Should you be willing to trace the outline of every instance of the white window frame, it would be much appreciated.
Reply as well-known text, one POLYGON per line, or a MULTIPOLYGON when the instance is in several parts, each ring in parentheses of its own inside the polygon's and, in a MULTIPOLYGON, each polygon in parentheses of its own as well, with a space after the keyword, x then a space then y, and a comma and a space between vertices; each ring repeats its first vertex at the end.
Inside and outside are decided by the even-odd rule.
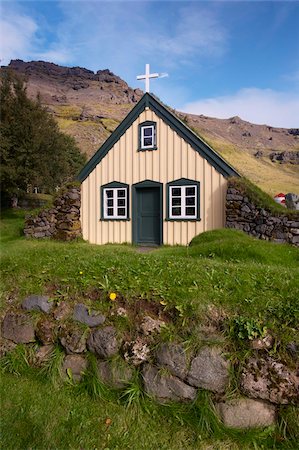
POLYGON ((153 125, 144 125, 142 126, 141 127, 141 148, 144 149, 149 148, 153 148, 155 145, 155 126, 153 125), (152 132, 151 136, 144 136, 144 132, 145 128, 149 128, 153 131, 152 132), (151 145, 145 145, 144 143, 144 139, 151 137, 152 141, 151 145))
POLYGON ((107 188, 103 188, 103 218, 108 220, 119 219, 126 220, 128 217, 128 189, 125 187, 117 187, 119 188, 111 187, 105 187, 107 188), (125 205, 123 206, 118 206, 117 204, 117 200, 119 199, 124 199, 125 201, 125 205), (125 210, 125 215, 119 215, 118 212, 118 208, 124 208, 125 210), (125 196, 123 197, 119 197, 118 194, 119 191, 125 191, 125 196), (113 215, 108 215, 108 208, 113 208, 113 215), (113 195, 112 197, 108 197, 107 195, 107 191, 113 191, 113 195), (113 206, 108 206, 108 199, 113 200, 113 206))
POLYGON ((184 219, 188 220, 193 219, 197 219, 198 197, 198 186, 196 185, 191 184, 189 185, 173 185, 169 186, 169 218, 172 219, 184 219), (193 205, 186 205, 186 189, 188 189, 189 188, 195 188, 195 195, 189 197, 195 197, 195 204, 193 205), (181 207, 181 215, 173 215, 172 212, 172 208, 177 206, 172 204, 172 199, 174 198, 181 198, 181 205, 176 207, 181 207), (190 207, 194 207, 195 211, 194 215, 186 215, 186 208, 190 207), (177 189, 178 188, 182 189, 181 190, 181 196, 173 196, 172 193, 173 189, 177 189))

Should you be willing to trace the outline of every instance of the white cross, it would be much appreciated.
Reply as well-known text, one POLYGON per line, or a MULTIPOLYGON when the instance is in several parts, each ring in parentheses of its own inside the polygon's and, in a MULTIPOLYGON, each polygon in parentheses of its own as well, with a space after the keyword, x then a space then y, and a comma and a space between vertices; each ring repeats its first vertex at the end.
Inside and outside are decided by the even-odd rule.
POLYGON ((161 76, 161 74, 157 73, 150 74, 150 65, 148 64, 146 64, 145 74, 144 75, 140 75, 136 77, 138 81, 139 80, 145 80, 145 92, 149 92, 149 84, 150 78, 157 78, 161 76))

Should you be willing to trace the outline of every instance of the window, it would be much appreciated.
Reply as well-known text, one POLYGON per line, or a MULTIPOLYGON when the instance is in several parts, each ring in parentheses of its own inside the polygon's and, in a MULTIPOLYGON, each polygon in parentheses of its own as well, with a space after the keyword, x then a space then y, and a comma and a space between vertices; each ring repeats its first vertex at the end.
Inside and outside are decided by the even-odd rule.
POLYGON ((168 219, 173 220, 199 220, 199 182, 197 182, 185 179, 181 179, 170 183, 168 183, 168 219))
POLYGON ((150 150, 155 150, 157 149, 156 142, 156 123, 154 122, 146 121, 139 125, 139 151, 150 150))
POLYGON ((102 187, 102 219, 107 220, 124 220, 128 219, 128 186, 121 183, 114 182, 102 187))

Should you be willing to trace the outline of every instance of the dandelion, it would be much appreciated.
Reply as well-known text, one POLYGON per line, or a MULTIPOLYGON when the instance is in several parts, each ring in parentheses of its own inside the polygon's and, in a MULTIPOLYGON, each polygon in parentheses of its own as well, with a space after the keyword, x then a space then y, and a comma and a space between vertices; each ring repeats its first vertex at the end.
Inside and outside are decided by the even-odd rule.
POLYGON ((83 275, 83 271, 80 271, 79 274, 82 275, 83 275))
POLYGON ((109 296, 109 298, 111 301, 115 301, 117 296, 116 293, 112 292, 111 292, 109 296))

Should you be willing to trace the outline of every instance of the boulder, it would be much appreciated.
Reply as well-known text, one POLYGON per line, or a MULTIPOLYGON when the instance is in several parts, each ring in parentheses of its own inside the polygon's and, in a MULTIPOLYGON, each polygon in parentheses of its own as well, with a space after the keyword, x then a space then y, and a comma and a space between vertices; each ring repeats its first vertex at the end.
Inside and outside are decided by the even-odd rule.
POLYGON ((108 358, 114 355, 119 351, 120 347, 120 343, 117 338, 117 334, 115 328, 111 326, 108 326, 103 328, 94 330, 91 332, 87 342, 88 349, 102 358, 108 358))
POLYGON ((133 370, 125 361, 121 359, 109 361, 98 361, 97 365, 97 369, 98 375, 101 381, 105 384, 112 388, 117 389, 121 389, 125 387, 131 380, 133 375, 133 370))
POLYGON ((241 375, 241 389, 243 393, 249 397, 267 400, 273 403, 280 404, 285 404, 298 402, 299 396, 299 378, 294 371, 289 370, 282 362, 277 361, 269 356, 262 358, 250 358, 241 375))
POLYGON ((129 363, 134 364, 132 365, 137 366, 149 360, 150 355, 150 349, 147 343, 140 337, 138 337, 135 341, 127 342, 125 343, 123 347, 124 355, 124 359, 129 363))
POLYGON ((180 378, 184 380, 186 378, 188 370, 186 354, 182 345, 174 344, 162 344, 156 352, 156 361, 158 366, 167 368, 171 374, 180 378))
POLYGON ((35 332, 36 336, 41 343, 45 345, 55 342, 57 329, 56 328, 56 324, 51 321, 51 320, 43 318, 37 323, 35 332))
POLYGON ((64 347, 67 354, 71 354, 82 353, 86 351, 86 335, 85 331, 81 329, 77 329, 73 328, 74 329, 63 328, 60 332, 60 341, 62 346, 64 347))
POLYGON ((176 401, 178 402, 191 401, 195 400, 197 392, 195 388, 188 385, 178 378, 170 374, 165 373, 158 368, 149 364, 144 366, 142 373, 144 388, 146 393, 157 400, 163 403, 166 402, 176 401))
POLYGON ((299 195, 292 193, 288 193, 287 195, 286 193, 285 199, 287 208, 295 210, 299 210, 299 195))
POLYGON ((31 295, 24 299, 22 303, 22 308, 26 310, 35 310, 40 311, 45 313, 49 313, 53 307, 54 306, 52 301, 50 301, 48 296, 36 295, 31 295))
POLYGON ((187 382, 191 385, 219 393, 223 393, 228 385, 229 381, 229 363, 222 355, 222 349, 218 347, 212 347, 206 346, 201 349, 197 355, 192 361, 190 370, 187 377, 187 382))
POLYGON ((7 339, 11 340, 16 343, 29 343, 35 341, 35 336, 34 327, 31 319, 26 313, 22 313, 8 312, 5 316, 3 320, 2 327, 2 336, 7 339))
POLYGON ((73 380, 77 382, 81 380, 83 372, 86 370, 87 366, 87 361, 83 356, 77 355, 67 355, 65 358, 63 365, 62 370, 64 377, 64 378, 68 378, 69 374, 71 374, 73 380))
POLYGON ((73 316, 73 319, 90 327, 93 327, 101 325, 105 322, 105 316, 96 311, 93 310, 89 311, 89 310, 84 304, 80 303, 80 304, 75 305, 73 316))
POLYGON ((275 406, 260 400, 256 400, 245 398, 236 399, 222 403, 217 403, 216 408, 225 426, 239 429, 270 426, 275 424, 275 406))

